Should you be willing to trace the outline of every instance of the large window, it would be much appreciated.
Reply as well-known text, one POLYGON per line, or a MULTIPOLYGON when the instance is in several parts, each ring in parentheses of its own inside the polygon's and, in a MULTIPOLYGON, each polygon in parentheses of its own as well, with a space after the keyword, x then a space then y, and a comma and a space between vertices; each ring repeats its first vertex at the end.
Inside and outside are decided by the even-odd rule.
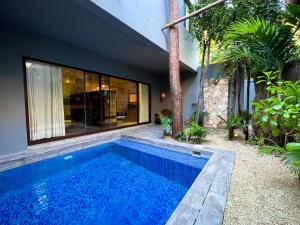
POLYGON ((29 138, 29 142, 50 138, 69 136, 94 132, 116 127, 124 127, 141 123, 150 122, 150 113, 149 100, 150 86, 146 84, 91 72, 78 69, 41 62, 34 60, 26 60, 27 104, 27 111, 29 138))

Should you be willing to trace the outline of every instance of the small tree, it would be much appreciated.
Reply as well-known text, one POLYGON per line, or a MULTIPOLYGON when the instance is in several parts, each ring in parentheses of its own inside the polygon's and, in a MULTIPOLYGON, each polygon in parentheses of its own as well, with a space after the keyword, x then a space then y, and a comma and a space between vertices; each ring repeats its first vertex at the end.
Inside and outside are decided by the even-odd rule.
MULTIPOLYGON (((204 80, 206 75, 207 67, 210 61, 211 46, 212 42, 218 43, 222 41, 226 30, 225 28, 229 25, 232 19, 231 16, 232 14, 226 4, 224 4, 198 16, 191 19, 192 28, 192 32, 193 36, 199 40, 202 51, 201 58, 201 66, 200 81, 199 85, 200 90, 198 96, 195 119, 199 122, 200 113, 200 109, 203 96, 203 88, 204 80)), ((215 1, 213 0, 199 0, 192 5, 192 9, 196 10, 205 6, 215 1)))

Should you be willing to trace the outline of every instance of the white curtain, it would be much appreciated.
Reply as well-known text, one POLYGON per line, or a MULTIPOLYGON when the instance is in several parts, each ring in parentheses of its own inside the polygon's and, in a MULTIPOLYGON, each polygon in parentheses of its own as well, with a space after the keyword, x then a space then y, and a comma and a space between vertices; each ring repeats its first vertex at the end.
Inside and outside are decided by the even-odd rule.
POLYGON ((26 61, 28 103, 29 118, 30 140, 36 140, 46 138, 61 136, 65 136, 64 115, 63 97, 62 84, 62 80, 61 67, 44 63, 33 61, 26 61))
POLYGON ((145 84, 139 83, 139 122, 141 123, 145 122, 149 122, 149 86, 145 84))

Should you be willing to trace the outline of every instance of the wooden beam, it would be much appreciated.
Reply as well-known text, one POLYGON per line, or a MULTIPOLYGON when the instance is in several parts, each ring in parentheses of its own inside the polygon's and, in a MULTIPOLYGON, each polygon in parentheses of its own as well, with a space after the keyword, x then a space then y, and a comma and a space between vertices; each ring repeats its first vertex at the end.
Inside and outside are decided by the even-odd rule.
POLYGON ((202 8, 195 11, 190 14, 173 21, 169 23, 162 27, 162 30, 169 28, 172 26, 173 26, 190 18, 194 16, 202 13, 220 4, 225 2, 227 0, 218 0, 202 8))

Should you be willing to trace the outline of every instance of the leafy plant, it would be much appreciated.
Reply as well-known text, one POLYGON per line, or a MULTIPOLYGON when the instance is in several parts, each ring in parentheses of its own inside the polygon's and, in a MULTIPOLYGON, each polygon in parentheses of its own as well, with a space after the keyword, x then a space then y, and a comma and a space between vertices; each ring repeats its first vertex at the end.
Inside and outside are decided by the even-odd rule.
POLYGON ((260 144, 264 144, 266 138, 271 139, 276 142, 279 146, 283 146, 287 143, 289 139, 295 140, 299 137, 300 131, 300 81, 293 82, 289 81, 279 81, 274 84, 270 83, 268 85, 267 90, 270 96, 269 98, 252 103, 254 107, 254 113, 253 118, 255 122, 256 122, 260 129, 260 144))
POLYGON ((197 123, 193 121, 188 125, 188 126, 186 130, 185 131, 186 136, 188 141, 191 141, 193 143, 200 144, 209 133, 209 130, 203 127, 202 127, 197 123))
POLYGON ((271 154, 272 153, 277 154, 281 154, 285 152, 286 150, 283 148, 279 146, 275 146, 265 145, 263 147, 262 145, 259 149, 259 155, 271 154))
POLYGON ((278 154, 282 155, 282 159, 284 162, 288 167, 292 173, 294 173, 299 176, 299 180, 300 178, 300 143, 292 142, 289 143, 288 142, 284 148, 283 148, 279 146, 264 146, 260 147, 259 152, 260 155, 269 154, 271 153, 278 154))
POLYGON ((190 121, 190 123, 188 123, 186 128, 181 131, 177 133, 176 138, 179 141, 185 141, 198 144, 202 143, 205 138, 210 132, 208 129, 201 126, 197 123, 194 121, 190 121))
POLYGON ((179 132, 176 134, 176 140, 181 141, 179 142, 183 142, 187 140, 185 132, 185 130, 183 130, 179 132))
POLYGON ((284 65, 288 62, 292 60, 294 56, 295 44, 293 40, 292 26, 283 24, 272 24, 271 22, 257 18, 251 18, 249 19, 245 19, 232 25, 228 30, 225 36, 225 45, 227 53, 225 59, 227 60, 240 59, 244 58, 250 60, 251 64, 253 65, 254 69, 260 72, 267 71, 281 71, 284 65))
POLYGON ((163 131, 163 135, 166 136, 171 135, 172 127, 172 118, 171 114, 166 115, 166 116, 161 113, 160 112, 159 116, 161 124, 163 131))
POLYGON ((300 180, 300 143, 288 143, 286 146, 286 151, 284 154, 283 160, 288 167, 289 167, 290 171, 298 175, 298 176, 300 180))
POLYGON ((293 26, 293 34, 296 34, 297 32, 300 28, 300 5, 298 4, 290 4, 286 7, 286 11, 284 11, 282 15, 283 19, 284 22, 293 26))
POLYGON ((229 140, 233 140, 234 134, 234 130, 241 127, 242 125, 242 121, 243 121, 241 117, 237 116, 233 116, 235 117, 231 117, 227 122, 228 134, 228 138, 229 140))

